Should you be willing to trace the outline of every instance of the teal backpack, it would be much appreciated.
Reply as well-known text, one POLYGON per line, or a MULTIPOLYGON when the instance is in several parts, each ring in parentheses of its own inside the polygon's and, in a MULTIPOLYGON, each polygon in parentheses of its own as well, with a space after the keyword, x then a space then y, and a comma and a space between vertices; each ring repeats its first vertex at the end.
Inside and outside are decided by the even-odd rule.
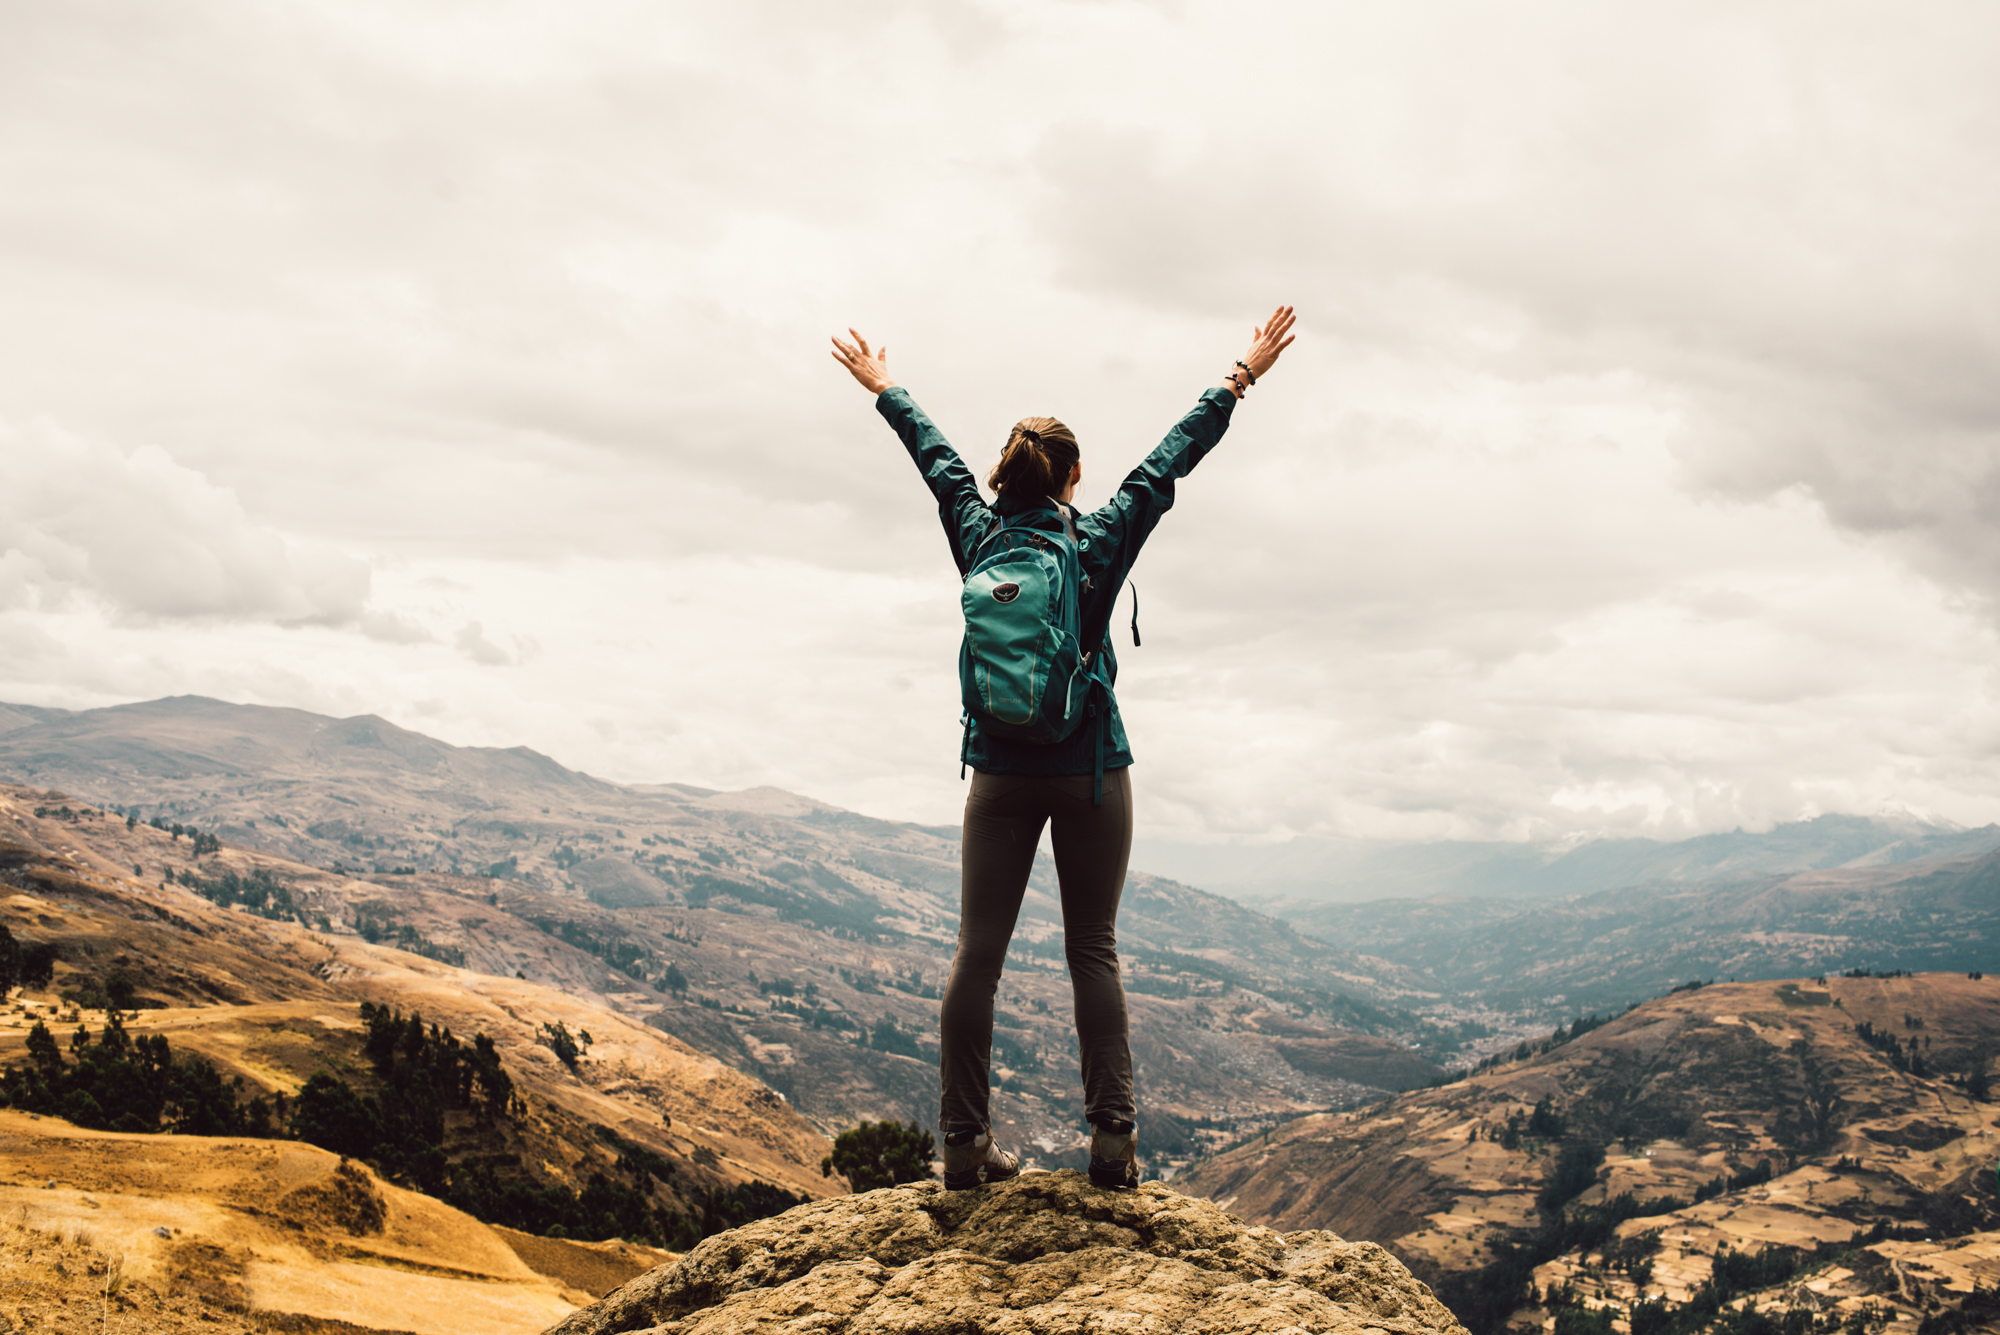
POLYGON ((984 735, 1037 744, 1057 743, 1073 735, 1088 715, 1097 717, 1101 728, 1110 692, 1097 646, 1083 647, 1079 608, 1086 585, 1070 510, 1057 505, 1064 531, 1059 535, 1013 524, 1004 515, 981 543, 961 590, 965 632, 959 660, 967 747, 975 721, 984 735), (1093 689, 1102 688, 1104 700, 1093 700, 1093 689))
POLYGON ((1013 524, 1004 515, 981 543, 961 590, 965 629, 960 658, 962 698, 968 724, 975 721, 986 735, 1043 745, 1067 739, 1081 723, 1092 683, 1094 654, 1080 646, 1080 605, 1083 586, 1076 535, 1067 508, 1059 508, 1065 530, 1060 536, 1013 524))

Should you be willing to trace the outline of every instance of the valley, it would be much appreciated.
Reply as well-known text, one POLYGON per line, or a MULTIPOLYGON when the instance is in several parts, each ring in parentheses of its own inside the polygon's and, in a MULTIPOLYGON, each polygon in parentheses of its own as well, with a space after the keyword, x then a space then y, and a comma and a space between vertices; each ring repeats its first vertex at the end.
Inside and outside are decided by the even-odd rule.
MULTIPOLYGON (((182 700, 36 718, 0 734, 0 769, 57 794, 33 805, 76 803, 115 814, 62 827, 83 843, 152 833, 145 847, 104 853, 159 886, 212 880, 223 867, 268 867, 303 919, 334 941, 371 936, 485 976, 530 980, 644 1021, 756 1078, 827 1132, 884 1116, 928 1125, 935 1114, 935 1009, 952 953, 958 875, 956 831, 867 818, 774 789, 725 794, 671 785, 627 789, 572 772, 530 752, 453 748, 381 722, 182 700), (160 838, 153 821, 217 837, 223 853, 196 855, 191 838, 160 838)), ((1277 920, 1160 877, 1134 873, 1120 919, 1139 1067, 1162 1171, 1271 1120, 1422 1082, 1479 1043, 1512 1033, 1507 1016, 1455 999, 1436 1016, 1437 987, 1419 972, 1324 944, 1277 920)), ((999 1003, 997 1121, 1050 1166, 1070 1160, 1083 1142, 1054 870, 1045 855, 1036 865, 999 1003)))
MULTIPOLYGON (((1589 894, 1533 899, 1452 896, 1352 904, 1257 899, 1252 903, 1325 940, 1395 961, 1450 993, 1552 1022, 1658 995, 1688 979, 1776 978, 1856 968, 1962 972, 1991 964, 2000 938, 2000 851, 1955 852, 1963 840, 1940 840, 1946 855, 1884 862, 1864 852, 1857 863, 1748 878, 1725 870, 1711 879, 1610 884, 1589 894)), ((1823 859, 1854 851, 1837 841, 1820 850, 1823 859)))

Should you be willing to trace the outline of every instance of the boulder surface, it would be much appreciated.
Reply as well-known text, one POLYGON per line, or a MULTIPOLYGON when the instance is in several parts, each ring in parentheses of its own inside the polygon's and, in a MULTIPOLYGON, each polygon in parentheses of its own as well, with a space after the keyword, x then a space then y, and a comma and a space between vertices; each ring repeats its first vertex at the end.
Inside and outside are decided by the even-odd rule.
POLYGON ((1207 1200, 1185 1197, 1156 1182, 1131 1193, 1099 1191, 1082 1172, 1026 1173, 1007 1183, 951 1194, 934 1181, 823 1200, 711 1237, 677 1261, 646 1273, 550 1328, 546 1335, 737 1335, 750 1332, 792 1335, 966 1335, 970 1332, 1117 1332, 1121 1335, 1363 1335, 1465 1335, 1464 1329, 1431 1292, 1384 1249, 1317 1230, 1285 1234, 1246 1225, 1207 1200))

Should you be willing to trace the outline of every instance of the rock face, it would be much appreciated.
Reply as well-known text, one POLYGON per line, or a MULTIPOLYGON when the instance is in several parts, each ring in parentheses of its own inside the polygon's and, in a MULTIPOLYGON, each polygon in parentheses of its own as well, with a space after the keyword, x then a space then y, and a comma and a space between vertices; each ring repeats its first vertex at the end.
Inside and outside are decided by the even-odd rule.
POLYGON ((1081 1172, 1027 1173, 1008 1183, 952 1194, 932 1182, 824 1200, 710 1238, 678 1261, 650 1271, 551 1328, 545 1335, 734 1335, 745 1332, 827 1335, 950 1335, 1116 1331, 1123 1335, 1317 1335, 1322 1332, 1464 1335, 1464 1329, 1430 1291, 1382 1248, 1318 1231, 1283 1233, 1245 1225, 1213 1204, 1152 1183, 1127 1194, 1097 1190, 1081 1172))

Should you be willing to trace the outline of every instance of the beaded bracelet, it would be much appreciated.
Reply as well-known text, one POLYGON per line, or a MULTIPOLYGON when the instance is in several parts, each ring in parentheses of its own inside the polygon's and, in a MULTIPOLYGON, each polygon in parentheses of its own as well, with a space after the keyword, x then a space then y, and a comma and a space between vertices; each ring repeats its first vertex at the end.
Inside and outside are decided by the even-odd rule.
POLYGON ((1248 378, 1250 384, 1254 386, 1257 382, 1257 378, 1249 366, 1241 360, 1237 360, 1234 364, 1238 367, 1241 367, 1248 378))

